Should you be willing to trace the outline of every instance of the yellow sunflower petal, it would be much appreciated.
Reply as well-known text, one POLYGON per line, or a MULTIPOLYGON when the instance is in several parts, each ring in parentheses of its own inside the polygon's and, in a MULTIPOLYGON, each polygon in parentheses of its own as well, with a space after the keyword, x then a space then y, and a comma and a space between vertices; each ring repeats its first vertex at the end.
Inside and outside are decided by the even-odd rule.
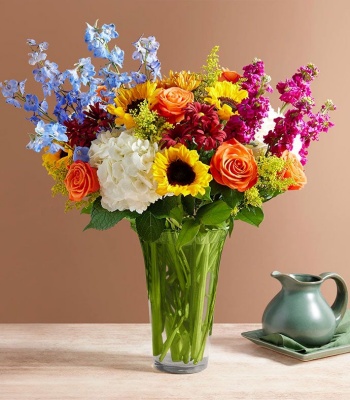
POLYGON ((218 111, 219 117, 224 120, 228 120, 233 114, 237 113, 234 109, 234 105, 242 102, 242 100, 248 97, 248 91, 241 89, 239 84, 235 84, 227 81, 222 82, 216 82, 214 86, 206 88, 208 95, 205 99, 206 102, 215 106, 218 111))
POLYGON ((157 83, 148 81, 144 83, 136 85, 135 87, 127 89, 125 88, 119 88, 117 91, 117 95, 114 100, 114 105, 107 105, 107 111, 113 115, 117 115, 116 121, 115 121, 117 125, 124 125, 128 129, 129 129, 136 125, 129 111, 132 109, 136 108, 141 101, 147 100, 150 109, 154 107, 157 102, 157 95, 160 89, 157 89, 157 83))
POLYGON ((183 145, 177 145, 176 147, 172 147, 156 154, 153 166, 153 176, 158 185, 156 192, 160 195, 173 194, 177 196, 182 194, 183 196, 189 195, 196 196, 198 193, 205 194, 205 188, 209 186, 209 182, 212 180, 212 176, 208 173, 209 166, 199 161, 199 154, 194 150, 189 150, 183 145))

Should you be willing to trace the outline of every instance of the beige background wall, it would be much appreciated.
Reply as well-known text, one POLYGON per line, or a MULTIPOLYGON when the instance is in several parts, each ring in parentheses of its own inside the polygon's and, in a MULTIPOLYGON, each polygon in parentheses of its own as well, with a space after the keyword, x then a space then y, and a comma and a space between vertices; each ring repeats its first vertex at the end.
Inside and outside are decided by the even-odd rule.
MULTIPOLYGON (((78 59, 89 55, 84 42, 85 22, 115 23, 120 36, 117 44, 126 51, 126 69, 136 65, 130 60, 133 48, 130 44, 142 34, 155 35, 161 45, 159 52, 164 75, 171 69, 199 70, 211 48, 220 44, 221 65, 239 71, 255 57, 263 59, 274 84, 292 75, 298 67, 311 61, 320 68, 321 74, 312 87, 318 104, 331 97, 339 107, 333 118, 336 126, 311 147, 306 171, 309 182, 304 190, 283 195, 265 205, 266 219, 259 229, 238 222, 224 250, 217 297, 216 322, 258 322, 267 303, 279 289, 279 283, 269 276, 271 271, 320 273, 329 270, 337 271, 350 283, 349 243, 350 203, 349 154, 348 150, 350 5, 349 0, 319 0, 171 1, 89 1, 0 0, 1 20, 0 28, 1 46, 0 80, 31 78, 31 68, 27 63, 26 38, 49 42, 48 58, 58 63, 61 69, 71 68, 78 59)), ((51 198, 51 181, 41 166, 41 157, 25 148, 32 125, 24 119, 24 113, 5 104, 1 95, 0 114, 1 127, 0 210, 0 322, 148 322, 148 310, 142 256, 137 238, 125 222, 106 232, 82 231, 89 218, 76 212, 64 213, 64 198, 51 198)), ((330 301, 334 295, 332 284, 326 284, 324 293, 330 301)), ((279 105, 276 94, 272 105, 279 105)))

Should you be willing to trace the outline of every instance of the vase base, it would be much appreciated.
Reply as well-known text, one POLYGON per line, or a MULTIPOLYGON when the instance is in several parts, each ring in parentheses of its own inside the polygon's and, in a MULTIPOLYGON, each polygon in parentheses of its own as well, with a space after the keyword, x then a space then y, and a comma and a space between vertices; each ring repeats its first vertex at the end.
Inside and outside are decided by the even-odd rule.
POLYGON ((158 370, 164 372, 175 374, 191 374, 200 372, 207 368, 208 362, 208 357, 203 358, 201 361, 196 364, 190 363, 186 364, 182 362, 174 362, 170 360, 167 360, 167 356, 161 363, 157 358, 154 359, 154 367, 158 370))

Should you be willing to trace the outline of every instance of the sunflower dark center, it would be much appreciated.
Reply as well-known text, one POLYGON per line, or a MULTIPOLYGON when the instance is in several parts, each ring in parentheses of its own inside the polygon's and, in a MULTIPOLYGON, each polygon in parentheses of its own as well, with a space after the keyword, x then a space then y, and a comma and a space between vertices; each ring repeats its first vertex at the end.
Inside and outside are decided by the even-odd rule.
POLYGON ((132 101, 127 107, 127 108, 126 112, 128 113, 132 110, 134 110, 138 108, 140 104, 141 103, 145 100, 143 99, 139 99, 132 101))
POLYGON ((168 180, 171 185, 188 185, 194 182, 195 178, 195 173, 190 165, 181 160, 176 160, 170 164, 167 170, 167 174, 168 180))
POLYGON ((228 97, 219 97, 220 103, 222 107, 225 103, 226 104, 232 108, 232 111, 236 111, 237 109, 236 102, 232 99, 228 97))
POLYGON ((60 159, 65 157, 68 156, 68 153, 62 150, 61 149, 60 156, 59 154, 60 159))

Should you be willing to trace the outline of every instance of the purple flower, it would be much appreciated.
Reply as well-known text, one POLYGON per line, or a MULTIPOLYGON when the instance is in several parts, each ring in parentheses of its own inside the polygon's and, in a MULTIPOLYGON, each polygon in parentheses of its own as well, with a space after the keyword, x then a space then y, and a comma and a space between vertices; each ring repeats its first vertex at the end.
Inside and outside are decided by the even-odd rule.
POLYGON ((74 150, 73 157, 73 161, 75 162, 79 160, 83 161, 84 162, 89 162, 90 157, 89 157, 88 153, 89 151, 89 147, 86 147, 76 146, 74 150))

